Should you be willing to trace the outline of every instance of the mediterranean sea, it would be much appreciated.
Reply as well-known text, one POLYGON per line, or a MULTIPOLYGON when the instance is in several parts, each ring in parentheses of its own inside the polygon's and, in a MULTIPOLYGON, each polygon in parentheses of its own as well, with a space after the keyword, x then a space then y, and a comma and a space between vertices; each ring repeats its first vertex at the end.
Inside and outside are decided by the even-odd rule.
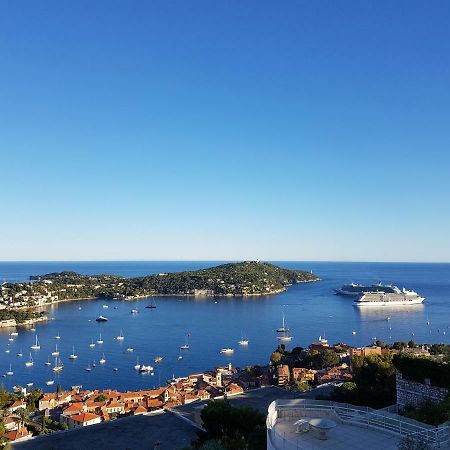
MULTIPOLYGON (((344 342, 353 346, 368 345, 375 339, 387 341, 450 342, 450 264, 313 262, 272 262, 290 269, 311 270, 323 279, 315 283, 293 285, 285 292, 274 296, 237 298, 203 298, 155 297, 156 309, 145 309, 151 299, 127 300, 96 300, 74 301, 48 306, 50 321, 36 324, 34 332, 30 327, 19 327, 13 341, 9 341, 11 329, 0 329, 0 373, 4 374, 11 367, 14 374, 0 379, 6 389, 30 383, 47 391, 55 390, 45 382, 53 379, 65 388, 75 385, 91 388, 129 390, 165 385, 168 379, 210 369, 230 363, 239 367, 256 364, 267 364, 271 353, 278 346, 276 328, 280 326, 283 311, 294 339, 287 347, 306 346, 321 335, 331 342, 344 342), (334 295, 333 289, 349 282, 368 283, 391 283, 414 290, 426 298, 423 305, 379 308, 367 310, 352 307, 352 299, 334 295), (45 363, 55 349, 56 343, 65 369, 56 376, 45 363), (139 356, 140 363, 155 366, 154 375, 139 374, 133 368, 139 356), (223 347, 235 348, 234 355, 219 354, 223 347), (41 346, 40 350, 31 350, 36 334, 41 346), (98 323, 94 320, 101 314, 108 316, 108 322, 98 323), (248 348, 237 345, 242 336, 249 340, 248 348), (33 367, 24 367, 31 351, 34 362, 33 367), (98 340, 100 332, 104 343, 91 348, 89 344, 98 340), (79 357, 75 360, 68 360, 74 346, 79 357), (97 366, 89 373, 84 369, 95 361, 97 366), (189 350, 180 350, 188 335, 189 350), (122 341, 114 339, 122 330, 124 337, 122 341), (156 356, 164 357, 160 364, 153 362, 156 356), (106 364, 98 364, 103 354, 106 364), (137 314, 130 313, 133 308, 139 309, 137 314), (23 357, 16 356, 22 350, 23 357)), ((0 281, 27 281, 30 276, 65 270, 72 270, 85 274, 115 274, 130 277, 158 273, 206 268, 222 262, 184 262, 177 261, 119 262, 0 262, 0 281)))

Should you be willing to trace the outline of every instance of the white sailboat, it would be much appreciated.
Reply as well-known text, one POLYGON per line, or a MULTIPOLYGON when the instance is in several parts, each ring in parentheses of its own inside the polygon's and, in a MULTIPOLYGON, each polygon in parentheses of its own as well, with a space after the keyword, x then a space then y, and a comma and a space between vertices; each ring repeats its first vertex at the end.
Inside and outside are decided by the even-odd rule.
POLYGON ((50 354, 53 356, 59 356, 59 353, 58 348, 56 343, 55 347, 55 351, 54 351, 50 354))
POLYGON ((99 335, 99 339, 96 341, 98 345, 99 344, 103 344, 103 342, 104 342, 102 338, 101 333, 99 335))
POLYGON ((35 341, 35 345, 34 343, 31 347, 31 349, 35 350, 39 350, 41 348, 39 342, 38 343, 38 338, 36 334, 35 341))
POLYGON ((56 340, 59 340, 60 338, 59 332, 55 337, 56 340))
POLYGON ((285 316, 283 311, 282 314, 282 326, 275 331, 282 333, 285 333, 289 331, 289 329, 286 323, 285 322, 285 316))
POLYGON ((180 346, 180 349, 183 350, 188 350, 190 348, 189 345, 188 340, 188 336, 186 336, 185 343, 184 345, 180 346))
POLYGON ((104 354, 103 352, 102 357, 99 361, 100 364, 102 364, 106 363, 106 359, 104 354))
POLYGON ((25 367, 29 367, 33 366, 34 363, 33 360, 31 353, 30 352, 29 359, 29 360, 25 362, 25 367))
POLYGON ((23 355, 22 349, 20 349, 20 350, 17 354, 18 357, 22 357, 23 355))
POLYGON ((52 365, 51 364, 49 357, 48 358, 47 362, 44 363, 44 365, 48 366, 52 365))
POLYGON ((120 333, 117 337, 116 335, 116 340, 120 341, 124 340, 124 337, 122 329, 121 328, 120 333))
POLYGON ((241 337, 241 338, 238 342, 239 345, 242 346, 248 346, 249 342, 250 341, 246 338, 244 338, 244 334, 242 332, 241 337))
POLYGON ((74 346, 73 345, 73 350, 72 354, 69 355, 69 359, 74 360, 78 358, 78 355, 75 354, 74 346))
POLYGON ((89 372, 93 369, 92 368, 89 360, 88 366, 85 368, 85 371, 89 372))
POLYGON ((94 348, 95 346, 95 344, 92 338, 90 345, 89 343, 89 346, 90 348, 94 348))
POLYGON ((137 362, 135 366, 134 365, 134 369, 138 371, 139 370, 141 366, 139 362, 139 357, 137 357, 137 362))
POLYGON ((12 365, 10 363, 9 371, 6 372, 6 373, 7 376, 11 376, 15 374, 14 373, 12 369, 12 365))
POLYGON ((61 360, 57 357, 55 357, 55 364, 53 368, 51 369, 55 372, 59 372, 63 370, 63 366, 61 360))

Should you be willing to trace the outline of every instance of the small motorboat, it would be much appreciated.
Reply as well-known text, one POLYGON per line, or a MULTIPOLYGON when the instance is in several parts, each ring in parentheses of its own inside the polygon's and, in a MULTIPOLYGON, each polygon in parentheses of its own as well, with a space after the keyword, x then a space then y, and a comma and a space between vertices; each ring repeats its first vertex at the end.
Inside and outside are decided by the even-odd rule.
POLYGON ((108 320, 108 318, 102 315, 101 315, 95 319, 98 322, 107 322, 108 320))
POLYGON ((162 356, 158 356, 153 360, 157 363, 161 363, 163 361, 163 357, 162 356))

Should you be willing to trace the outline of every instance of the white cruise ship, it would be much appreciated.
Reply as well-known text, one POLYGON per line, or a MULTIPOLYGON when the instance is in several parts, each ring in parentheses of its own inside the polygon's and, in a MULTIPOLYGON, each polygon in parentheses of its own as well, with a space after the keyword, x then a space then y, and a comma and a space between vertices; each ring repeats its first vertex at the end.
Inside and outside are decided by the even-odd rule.
POLYGON ((371 292, 366 292, 361 295, 360 298, 354 301, 352 305, 359 307, 371 307, 388 306, 411 305, 421 304, 424 300, 424 298, 420 296, 414 291, 405 289, 401 290, 397 288, 395 293, 371 292))

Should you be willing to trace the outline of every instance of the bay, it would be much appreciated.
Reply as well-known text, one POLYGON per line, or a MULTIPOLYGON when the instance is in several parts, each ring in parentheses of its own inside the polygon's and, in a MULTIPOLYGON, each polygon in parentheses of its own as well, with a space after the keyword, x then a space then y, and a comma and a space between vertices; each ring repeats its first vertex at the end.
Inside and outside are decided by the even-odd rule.
MULTIPOLYGON (((230 362, 235 366, 244 367, 251 364, 267 364, 271 353, 278 344, 275 330, 280 324, 283 311, 294 338, 288 347, 308 345, 320 335, 332 342, 344 342, 353 346, 368 345, 375 338, 387 341, 450 342, 450 264, 391 263, 297 262, 273 262, 286 268, 312 270, 323 279, 317 283, 294 285, 285 292, 275 296, 236 298, 183 298, 171 297, 155 298, 157 309, 146 309, 150 299, 132 301, 110 300, 75 301, 48 306, 50 321, 36 324, 34 333, 29 327, 18 327, 19 335, 12 342, 8 341, 10 329, 0 329, 0 373, 5 373, 11 364, 14 375, 0 379, 6 389, 32 382, 47 391, 55 389, 44 382, 52 378, 65 388, 80 384, 87 388, 139 389, 164 385, 169 378, 207 370, 230 362), (353 307, 351 299, 334 295, 333 289, 349 282, 372 283, 391 283, 414 290, 426 298, 423 305, 365 311, 353 307), (44 363, 57 344, 65 370, 55 376, 44 363), (133 369, 138 356, 141 363, 155 366, 154 375, 141 375, 133 369), (89 343, 98 339, 100 332, 105 343, 90 349, 89 343), (234 355, 222 355, 219 350, 224 347, 235 348, 234 355), (37 334, 42 349, 36 351, 30 350, 37 334), (35 364, 27 369, 24 364, 31 351, 35 364), (249 339, 249 347, 240 347, 237 342, 243 336, 249 339), (94 320, 101 313, 110 319, 105 323, 98 323, 94 320), (79 358, 74 361, 68 359, 74 345, 79 358), (179 350, 189 334, 189 350, 179 350), (95 360, 97 366, 89 373, 84 368, 95 360), (122 330, 125 338, 122 342, 114 339, 122 330), (104 353, 106 360, 104 366, 97 363, 104 353), (154 362, 156 356, 164 357, 161 365, 154 362), (138 315, 130 313, 133 308, 139 309, 138 315), (16 356, 21 349, 24 356, 16 356)), ((198 269, 213 266, 221 262, 195 261, 120 261, 116 262, 0 262, 0 281, 26 281, 29 276, 72 269, 85 274, 111 273, 129 277, 156 273, 198 269)))

